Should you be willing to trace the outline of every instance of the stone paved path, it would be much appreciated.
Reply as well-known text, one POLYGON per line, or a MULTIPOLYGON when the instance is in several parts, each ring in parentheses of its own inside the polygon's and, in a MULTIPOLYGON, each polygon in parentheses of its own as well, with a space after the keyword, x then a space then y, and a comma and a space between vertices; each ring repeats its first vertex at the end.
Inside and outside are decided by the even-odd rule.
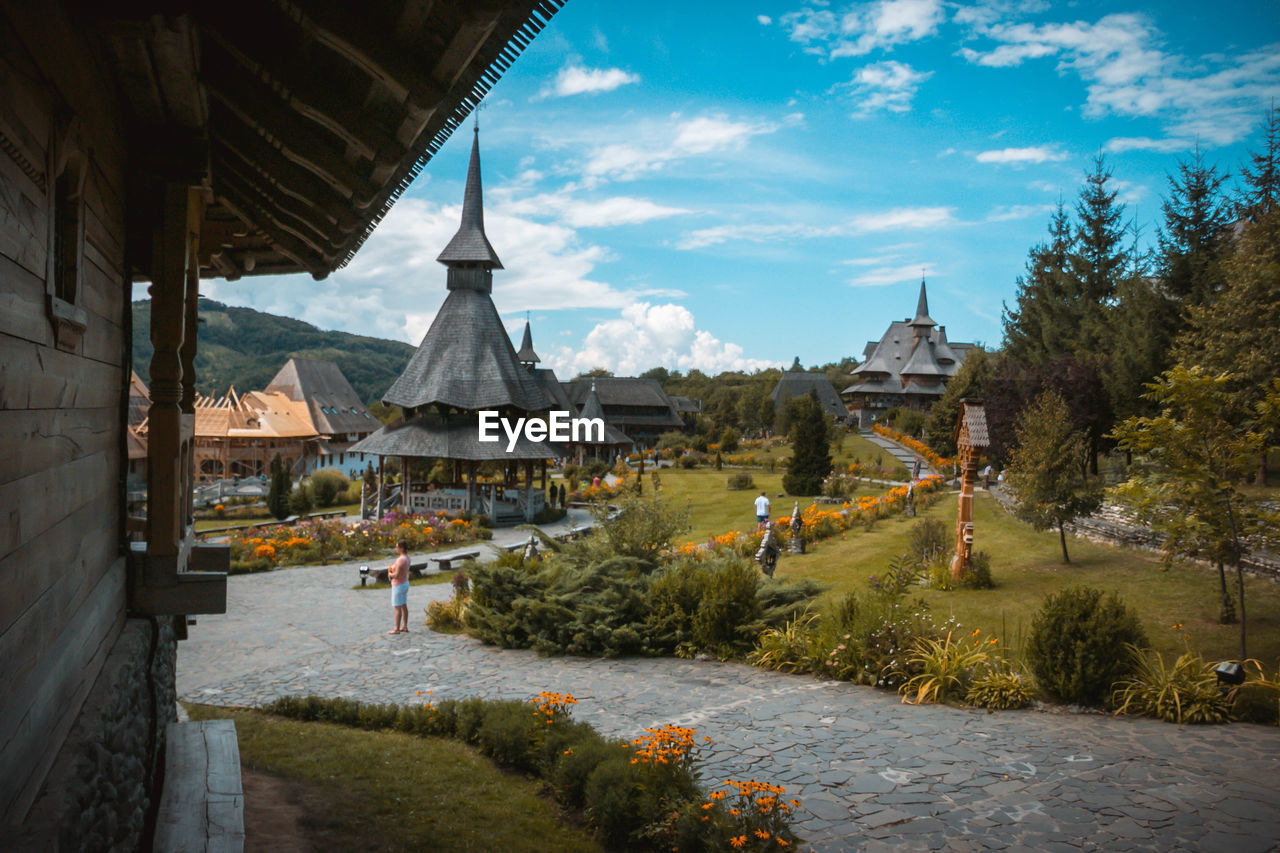
POLYGON ((705 779, 748 778, 782 783, 804 802, 798 829, 813 850, 1035 850, 1268 851, 1280 840, 1280 730, 1255 726, 1179 727, 1154 721, 1027 711, 993 714, 935 706, 903 707, 892 694, 863 687, 767 672, 740 664, 666 659, 601 660, 545 657, 488 647, 466 637, 435 634, 420 626, 426 601, 450 595, 449 584, 410 588, 411 634, 387 637, 391 617, 387 590, 353 590, 354 569, 345 566, 302 568, 229 578, 228 615, 201 617, 179 650, 178 691, 184 701, 251 706, 282 695, 311 693, 385 702, 420 702, 414 692, 434 690, 434 697, 528 698, 542 689, 573 693, 580 701, 573 713, 608 734, 629 737, 662 722, 691 725, 712 738, 705 779))
POLYGON ((910 471, 917 460, 922 464, 921 476, 926 477, 930 475, 940 473, 933 469, 929 462, 898 443, 878 433, 868 430, 859 431, 859 436, 880 447, 905 466, 910 471))

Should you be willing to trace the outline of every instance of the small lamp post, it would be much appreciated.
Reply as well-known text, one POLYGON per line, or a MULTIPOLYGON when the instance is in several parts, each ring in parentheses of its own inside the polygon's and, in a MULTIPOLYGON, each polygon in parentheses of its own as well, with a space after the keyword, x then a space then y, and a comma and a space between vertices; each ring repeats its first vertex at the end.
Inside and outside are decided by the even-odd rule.
POLYGON ((366 586, 367 581, 369 577, 370 570, 368 565, 361 565, 359 568, 360 583, 362 587, 366 586))

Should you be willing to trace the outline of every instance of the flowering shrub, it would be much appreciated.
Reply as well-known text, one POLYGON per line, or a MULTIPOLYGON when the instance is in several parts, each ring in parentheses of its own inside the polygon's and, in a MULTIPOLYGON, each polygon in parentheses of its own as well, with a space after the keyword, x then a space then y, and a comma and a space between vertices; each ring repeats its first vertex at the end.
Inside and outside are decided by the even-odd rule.
POLYGON ((882 424, 874 424, 872 430, 910 449, 927 460, 935 470, 941 472, 949 470, 956 463, 957 459, 942 457, 922 442, 887 427, 882 424))
POLYGON ((232 533, 229 539, 232 563, 266 560, 273 566, 294 565, 379 554, 392 550, 396 541, 403 539, 408 542, 410 550, 421 550, 444 544, 460 544, 490 535, 488 530, 480 529, 463 518, 450 519, 443 512, 429 515, 406 515, 391 511, 380 520, 372 519, 350 524, 337 520, 314 519, 302 522, 292 527, 278 527, 265 531, 246 530, 232 533))
POLYGON ((583 813, 596 838, 609 849, 653 849, 658 846, 693 853, 739 850, 786 850, 800 841, 789 828, 795 800, 783 800, 783 787, 755 781, 728 781, 707 795, 698 788, 699 744, 710 740, 696 737, 695 729, 667 725, 646 730, 646 734, 630 743, 604 738, 590 726, 572 719, 569 708, 577 702, 571 695, 545 692, 530 700, 536 707, 531 715, 527 703, 473 699, 422 702, 419 690, 408 705, 374 705, 346 699, 283 697, 264 708, 267 712, 306 721, 322 721, 372 730, 392 729, 420 736, 450 737, 469 742, 500 765, 540 776, 547 781, 560 805, 583 813))

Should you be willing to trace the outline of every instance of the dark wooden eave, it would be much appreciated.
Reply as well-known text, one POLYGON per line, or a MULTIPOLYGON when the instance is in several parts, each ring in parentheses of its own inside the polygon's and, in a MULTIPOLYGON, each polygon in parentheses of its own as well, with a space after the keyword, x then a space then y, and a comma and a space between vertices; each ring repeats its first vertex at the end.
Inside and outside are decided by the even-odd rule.
MULTIPOLYGON (((202 243, 203 275, 221 277, 306 271, 320 279, 345 265, 417 174, 565 0, 273 0, 251 5, 213 0, 135 0, 131 2, 71 0, 80 25, 97 36, 129 109, 130 146, 136 168, 161 178, 203 183, 211 191, 202 243)), ((145 274, 145 250, 132 259, 145 274)))

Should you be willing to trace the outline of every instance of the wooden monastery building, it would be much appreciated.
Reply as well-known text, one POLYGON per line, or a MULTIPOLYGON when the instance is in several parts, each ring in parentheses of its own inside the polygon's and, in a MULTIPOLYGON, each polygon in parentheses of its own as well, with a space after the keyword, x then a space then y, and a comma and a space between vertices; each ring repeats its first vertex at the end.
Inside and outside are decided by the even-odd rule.
MULTIPOLYGON (((368 0, 358 4, 308 0, 251 4, 181 0, 159 3, 101 0, 0 0, 0 433, 5 447, 0 462, 0 718, 0 847, 50 850, 239 849, 238 794, 166 812, 161 791, 182 784, 182 769, 163 774, 168 743, 199 723, 175 723, 175 656, 191 615, 225 611, 227 547, 197 544, 192 533, 192 488, 196 476, 196 304, 201 278, 306 272, 319 280, 348 262, 406 187, 562 4, 560 0, 368 0), (131 288, 141 280, 150 283, 150 389, 131 389, 131 288), (145 408, 146 518, 132 518, 126 496, 145 408)), ((341 393, 307 416, 336 446, 361 433, 341 393)), ((265 393, 301 406, 309 398, 283 373, 265 393)), ((475 296, 487 270, 467 259, 455 274, 475 296)), ((541 389, 512 386, 513 406, 543 407, 541 389)), ((213 798, 202 778, 188 789, 213 798)))
POLYGON ((797 356, 791 368, 782 375, 771 394, 777 412, 781 412, 792 399, 812 393, 817 399, 825 414, 839 421, 843 421, 849 418, 849 413, 826 374, 822 372, 804 371, 797 356))
POLYGON ((510 420, 541 418, 554 407, 533 367, 537 362, 528 331, 519 357, 505 329, 491 297, 493 272, 504 267, 484 232, 482 185, 477 127, 474 133, 459 229, 436 259, 446 267, 447 296, 413 357, 383 397, 383 403, 399 406, 404 416, 353 445, 351 451, 379 457, 379 481, 383 480, 384 457, 399 458, 401 471, 408 475, 410 459, 435 459, 450 463, 450 481, 440 486, 432 482, 415 483, 406 476, 400 490, 402 508, 409 512, 466 511, 486 514, 496 523, 531 521, 544 508, 546 499, 546 462, 563 456, 563 450, 548 441, 533 441, 522 431, 510 445, 500 428, 497 441, 480 440, 480 411, 490 411, 510 420), (502 464, 501 482, 481 483, 479 477, 481 463, 502 464), (535 462, 542 478, 538 489, 533 486, 535 462))
POLYGON ((637 447, 652 447, 663 432, 683 430, 686 425, 672 398, 666 394, 657 379, 630 377, 593 377, 576 379, 565 384, 565 391, 575 410, 581 413, 590 395, 595 391, 607 424, 617 429, 634 442, 637 447))
POLYGON ((855 383, 841 392, 849 401, 848 409, 858 428, 867 429, 890 407, 927 410, 943 392, 947 381, 957 373, 967 356, 978 345, 947 341, 945 326, 939 326, 929 315, 925 282, 921 281, 915 318, 892 322, 880 340, 867 342, 863 363, 854 370, 855 383))

